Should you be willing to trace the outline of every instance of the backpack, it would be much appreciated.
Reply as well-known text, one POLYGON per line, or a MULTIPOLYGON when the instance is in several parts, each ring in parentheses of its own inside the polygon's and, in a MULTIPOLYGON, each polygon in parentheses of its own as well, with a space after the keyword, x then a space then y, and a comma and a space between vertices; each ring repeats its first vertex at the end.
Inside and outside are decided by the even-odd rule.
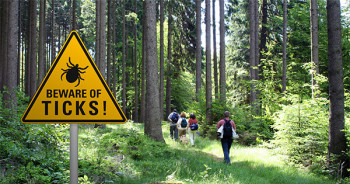
POLYGON ((193 122, 193 123, 194 124, 190 125, 190 129, 193 131, 198 130, 198 123, 193 122))
POLYGON ((198 124, 194 123, 191 125, 190 124, 190 128, 192 131, 197 130, 198 130, 198 124))
POLYGON ((171 118, 171 120, 175 123, 177 123, 179 116, 176 112, 174 112, 171 118))
POLYGON ((223 138, 232 138, 233 133, 232 130, 232 126, 230 122, 232 121, 230 120, 226 121, 228 120, 224 119, 225 123, 223 129, 223 138))
POLYGON ((181 122, 181 128, 186 128, 187 126, 187 122, 185 118, 183 118, 181 122))

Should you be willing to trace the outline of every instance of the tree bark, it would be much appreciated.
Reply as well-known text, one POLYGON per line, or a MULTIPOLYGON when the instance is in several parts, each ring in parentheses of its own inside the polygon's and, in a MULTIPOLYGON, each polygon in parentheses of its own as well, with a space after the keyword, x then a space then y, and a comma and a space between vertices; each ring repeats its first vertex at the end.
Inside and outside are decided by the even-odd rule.
POLYGON ((340 173, 342 177, 348 176, 349 174, 347 170, 349 167, 349 163, 345 159, 345 155, 347 147, 346 144, 346 139, 344 129, 345 125, 344 120, 344 93, 343 76, 342 55, 341 32, 340 4, 339 0, 327 0, 327 12, 328 34, 328 64, 329 96, 330 100, 329 113, 329 132, 328 155, 328 166, 337 165, 337 173, 340 173))
POLYGON ((19 14, 18 7, 18 0, 14 0, 12 1, 8 1, 7 3, 8 15, 7 13, 8 22, 7 20, 8 26, 7 25, 8 30, 6 38, 7 40, 7 48, 6 52, 7 58, 7 62, 6 60, 4 61, 8 63, 8 65, 6 69, 7 80, 6 81, 6 85, 8 88, 9 94, 5 93, 4 96, 4 100, 8 102, 6 105, 6 107, 11 110, 9 111, 13 114, 10 116, 15 116, 17 112, 17 98, 16 94, 17 82, 17 61, 18 53, 17 55, 18 27, 18 18, 19 14))
POLYGON ((113 55, 112 64, 112 89, 115 99, 116 97, 116 63, 116 47, 115 49, 116 41, 116 28, 115 30, 116 22, 116 18, 115 14, 116 10, 116 1, 114 0, 112 0, 112 19, 113 17, 112 26, 112 45, 112 57, 113 55))
POLYGON ((314 99, 315 95, 315 88, 317 88, 317 82, 315 79, 316 75, 319 74, 319 54, 318 35, 318 25, 317 0, 311 0, 310 3, 310 14, 311 20, 310 18, 311 30, 311 60, 314 64, 313 69, 315 71, 312 75, 312 96, 314 99))
POLYGON ((225 55, 225 35, 224 12, 224 0, 219 0, 220 12, 220 85, 220 94, 221 100, 224 104, 226 101, 226 76, 225 55))
MULTIPOLYGON (((145 123, 145 116, 146 102, 145 98, 146 92, 145 87, 146 75, 145 77, 146 68, 145 64, 146 50, 145 52, 147 45, 146 47, 145 36, 146 36, 145 34, 146 14, 144 14, 143 21, 142 46, 142 65, 141 78, 142 76, 141 83, 141 113, 140 122, 145 123)), ((145 10, 145 0, 143 3, 143 7, 145 10)))
POLYGON ((45 46, 45 24, 45 13, 46 9, 45 4, 46 4, 46 0, 41 0, 40 3, 40 12, 39 31, 39 50, 38 57, 39 55, 38 68, 38 84, 41 84, 45 76, 45 54, 44 50, 45 46))
POLYGON ((251 105, 254 109, 257 100, 256 87, 255 81, 256 77, 256 71, 255 73, 256 68, 255 63, 256 65, 256 36, 255 32, 257 31, 256 28, 256 22, 255 24, 256 18, 255 5, 255 0, 249 0, 249 22, 250 42, 250 72, 251 88, 251 92, 250 97, 251 105))
MULTIPOLYGON (((217 58, 216 40, 216 30, 215 13, 215 0, 212 0, 213 9, 212 13, 213 11, 213 52, 214 56, 213 60, 214 74, 214 78, 215 98, 218 99, 219 97, 218 75, 217 58)), ((222 73, 221 71, 220 73, 222 73)))
POLYGON ((126 59, 126 48, 125 50, 126 44, 126 27, 125 10, 125 0, 123 2, 123 43, 122 50, 123 48, 122 55, 122 88, 123 92, 122 93, 123 112, 126 113, 126 73, 125 68, 126 70, 126 63, 125 65, 126 59))
POLYGON ((36 83, 37 81, 37 47, 36 36, 37 38, 36 31, 36 25, 37 21, 36 16, 37 18, 36 9, 36 0, 30 0, 29 5, 29 21, 30 27, 29 31, 30 31, 29 35, 30 41, 29 40, 30 60, 30 81, 31 79, 30 86, 30 98, 33 98, 34 94, 35 95, 37 87, 36 83))
POLYGON ((210 125, 212 125, 211 113, 212 103, 212 95, 211 68, 211 47, 210 24, 210 19, 211 21, 210 14, 210 0, 205 0, 206 7, 205 11, 206 33, 206 122, 210 125))
MULTIPOLYGON (((201 77, 201 67, 202 63, 201 58, 202 58, 201 47, 201 0, 196 0, 196 99, 198 102, 198 97, 201 87, 201 82, 202 84, 201 77)), ((168 115, 168 112, 167 113, 168 115)))
MULTIPOLYGON (((135 114, 134 120, 135 122, 139 122, 139 110, 138 105, 139 107, 138 98, 138 79, 137 60, 137 22, 135 19, 134 26, 134 65, 135 83, 135 106, 134 110, 135 110, 134 116, 135 114)), ((135 5, 134 10, 137 15, 137 0, 135 0, 134 3, 135 5)))
POLYGON ((50 65, 54 62, 55 58, 55 37, 54 33, 55 27, 55 2, 56 1, 52 0, 52 4, 51 19, 52 23, 51 28, 51 61, 50 65))
POLYGON ((169 16, 168 25, 168 64, 167 68, 168 72, 167 76, 166 93, 166 115, 169 115, 171 112, 171 79, 172 75, 171 74, 172 54, 172 36, 173 28, 172 7, 172 0, 170 0, 168 6, 168 18, 169 16))
POLYGON ((112 12, 111 0, 108 0, 108 11, 107 30, 107 85, 111 88, 111 55, 111 50, 112 32, 111 22, 112 20, 112 15, 111 10, 112 12))
POLYGON ((286 48, 287 46, 287 13, 287 0, 283 0, 283 70, 282 87, 282 92, 285 92, 286 88, 286 78, 287 58, 286 48))
POLYGON ((146 19, 146 25, 145 30, 147 46, 147 54, 146 58, 147 68, 146 75, 147 79, 146 83, 147 89, 146 101, 148 110, 147 109, 146 115, 145 134, 149 136, 157 141, 161 142, 165 142, 162 133, 162 128, 160 116, 159 111, 159 95, 158 76, 157 45, 156 22, 156 5, 155 1, 151 0, 145 0, 145 13, 147 14, 146 19))
POLYGON ((77 23, 76 22, 76 0, 72 0, 73 5, 72 6, 72 30, 76 30, 77 23))
POLYGON ((160 0, 160 72, 159 76, 160 80, 160 88, 159 92, 160 98, 160 113, 162 121, 167 119, 164 119, 164 97, 164 0, 160 0))

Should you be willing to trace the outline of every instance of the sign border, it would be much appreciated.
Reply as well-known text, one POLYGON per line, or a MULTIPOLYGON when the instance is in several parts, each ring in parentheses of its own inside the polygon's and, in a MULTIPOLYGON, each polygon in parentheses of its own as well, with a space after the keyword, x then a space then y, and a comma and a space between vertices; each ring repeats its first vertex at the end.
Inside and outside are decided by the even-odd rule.
POLYGON ((115 122, 120 123, 125 123, 127 119, 126 118, 118 103, 116 101, 105 81, 102 77, 101 73, 100 73, 91 57, 81 39, 76 31, 72 31, 69 36, 65 43, 60 51, 59 55, 56 58, 49 71, 46 75, 38 90, 36 92, 28 107, 23 115, 21 119, 22 123, 30 123, 39 122, 40 124, 45 123, 71 123, 69 122, 75 123, 79 123, 83 124, 90 123, 111 123, 115 122), (51 119, 43 120, 38 119, 26 120, 27 116, 33 105, 36 101, 38 97, 50 76, 68 45, 73 37, 74 35, 78 41, 78 42, 92 66, 106 90, 109 96, 113 102, 116 107, 122 118, 122 120, 114 120, 110 119, 104 120, 88 120, 84 119, 60 120, 49 120, 51 119))

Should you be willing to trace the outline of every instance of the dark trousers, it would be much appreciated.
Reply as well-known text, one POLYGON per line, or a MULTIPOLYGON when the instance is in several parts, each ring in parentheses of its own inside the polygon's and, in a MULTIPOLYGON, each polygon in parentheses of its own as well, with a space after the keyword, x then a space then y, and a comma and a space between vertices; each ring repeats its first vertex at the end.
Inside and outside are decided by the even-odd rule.
POLYGON ((230 158, 229 156, 230 150, 233 140, 232 138, 222 138, 221 141, 222 146, 224 155, 224 159, 226 163, 230 163, 230 158))
POLYGON ((171 125, 170 128, 170 136, 173 140, 174 137, 176 141, 178 138, 178 130, 176 125, 171 125))

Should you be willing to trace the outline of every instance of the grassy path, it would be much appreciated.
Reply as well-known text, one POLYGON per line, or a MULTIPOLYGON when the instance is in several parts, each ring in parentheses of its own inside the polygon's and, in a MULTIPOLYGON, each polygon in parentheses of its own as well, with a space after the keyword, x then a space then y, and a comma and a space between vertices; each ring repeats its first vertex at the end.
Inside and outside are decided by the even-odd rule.
POLYGON ((165 122, 163 125, 163 133, 166 144, 157 143, 143 136, 143 125, 127 123, 126 125, 108 125, 106 130, 95 130, 91 128, 87 128, 80 130, 79 156, 82 168, 79 172, 86 176, 85 183, 97 183, 109 181, 119 181, 116 183, 153 183, 159 181, 180 181, 184 183, 245 183, 250 184, 255 183, 259 184, 292 183, 334 183, 335 181, 329 180, 309 173, 305 170, 297 169, 285 163, 283 157, 272 154, 272 151, 265 148, 251 147, 245 147, 233 144, 230 154, 232 165, 223 164, 223 155, 220 142, 215 140, 210 140, 196 136, 196 147, 185 146, 170 139, 169 134, 169 127, 165 122))

